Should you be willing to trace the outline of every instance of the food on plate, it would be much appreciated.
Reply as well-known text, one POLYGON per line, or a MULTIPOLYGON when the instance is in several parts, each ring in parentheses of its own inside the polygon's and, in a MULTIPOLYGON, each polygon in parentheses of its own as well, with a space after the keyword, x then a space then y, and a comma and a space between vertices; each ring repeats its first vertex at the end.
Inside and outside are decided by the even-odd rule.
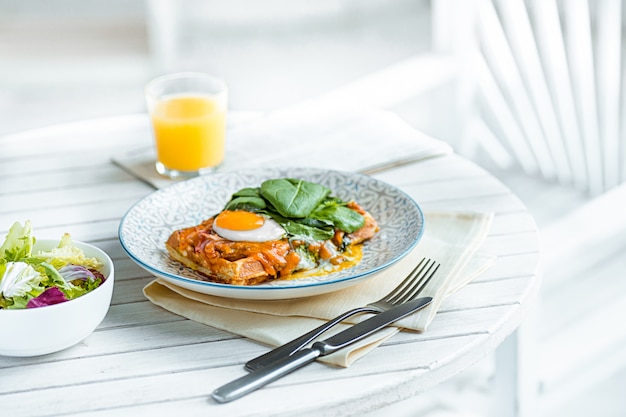
POLYGON ((325 274, 353 266, 362 258, 361 243, 375 236, 379 229, 376 220, 355 201, 345 202, 331 195, 331 190, 323 185, 298 179, 280 178, 264 181, 258 188, 245 188, 234 193, 221 212, 194 226, 173 231, 165 245, 172 258, 197 271, 211 281, 236 285, 253 285, 279 278, 296 278, 303 275, 325 274))
POLYGON ((31 223, 27 220, 23 226, 18 221, 11 227, 0 249, 0 309, 17 309, 41 307, 56 304, 80 297, 101 285, 106 279, 100 271, 102 264, 98 259, 86 257, 82 250, 74 245, 69 234, 64 234, 57 247, 47 251, 34 251, 33 246, 36 240, 33 235, 31 223))

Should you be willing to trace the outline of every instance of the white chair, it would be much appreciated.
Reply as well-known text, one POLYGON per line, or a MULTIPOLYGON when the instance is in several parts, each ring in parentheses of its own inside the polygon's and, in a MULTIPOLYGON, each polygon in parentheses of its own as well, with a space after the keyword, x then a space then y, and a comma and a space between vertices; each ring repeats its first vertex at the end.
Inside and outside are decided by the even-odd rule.
POLYGON ((622 284, 626 244, 626 117, 626 72, 622 62, 622 2, 618 0, 477 0, 473 1, 433 0, 434 50, 457 58, 457 65, 465 71, 457 100, 457 117, 464 127, 458 151, 481 161, 488 154, 491 163, 502 169, 518 170, 533 178, 581 191, 587 201, 569 213, 564 206, 562 214, 541 228, 545 261, 540 327, 537 332, 538 344, 530 357, 523 356, 527 347, 522 339, 509 360, 529 360, 512 368, 510 380, 519 382, 519 393, 530 401, 536 386, 539 402, 531 406, 522 402, 517 414, 535 415, 537 408, 548 415, 550 411, 626 366, 626 328, 619 321, 626 313, 626 285, 622 284), (536 374, 524 379, 517 371, 539 363, 536 374))

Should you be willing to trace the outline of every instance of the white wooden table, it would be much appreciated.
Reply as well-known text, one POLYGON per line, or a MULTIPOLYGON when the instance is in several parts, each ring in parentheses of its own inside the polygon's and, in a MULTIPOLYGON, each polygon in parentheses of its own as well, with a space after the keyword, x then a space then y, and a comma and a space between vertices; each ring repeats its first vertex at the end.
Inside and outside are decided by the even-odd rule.
MULTIPOLYGON (((94 120, 36 130, 0 138, 0 232, 3 236, 14 221, 32 220, 37 238, 57 238, 67 231, 76 239, 92 243, 107 251, 115 262, 116 280, 112 304, 106 319, 92 335, 76 346, 55 354, 30 358, 0 357, 0 407, 2 415, 19 417, 58 415, 105 416, 174 415, 197 416, 353 416, 419 394, 461 372, 494 351, 518 327, 532 307, 539 286, 537 233, 535 222, 521 202, 496 179, 472 163, 454 154, 429 159, 372 174, 402 189, 415 198, 424 209, 452 209, 494 211, 496 216, 483 251, 499 256, 494 267, 445 302, 428 331, 422 334, 401 333, 346 369, 337 369, 316 363, 231 404, 217 404, 209 398, 214 388, 242 374, 243 362, 269 349, 252 341, 176 316, 146 301, 141 288, 154 278, 132 262, 121 248, 116 232, 120 219, 131 205, 154 190, 112 163, 110 157, 151 142, 146 115, 132 115, 108 119, 94 120)), ((520 375, 509 373, 510 382, 520 375)), ((517 332, 511 342, 517 348, 517 332)))

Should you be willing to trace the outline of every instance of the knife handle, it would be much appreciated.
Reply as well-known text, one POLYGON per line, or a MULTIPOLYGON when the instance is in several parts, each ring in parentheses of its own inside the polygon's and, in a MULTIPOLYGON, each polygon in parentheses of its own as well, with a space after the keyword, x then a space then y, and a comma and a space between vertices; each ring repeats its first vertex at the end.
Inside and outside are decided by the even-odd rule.
POLYGON ((296 370, 314 361, 320 354, 319 350, 309 349, 304 349, 264 367, 243 376, 220 387, 213 391, 212 396, 217 402, 224 403, 237 399, 254 391, 296 370))
POLYGON ((368 307, 362 307, 353 309, 342 314, 312 330, 262 355, 256 357, 248 361, 245 365, 245 369, 251 371, 257 370, 285 357, 289 356, 303 348, 323 333, 332 327, 346 319, 359 313, 368 312, 374 313, 380 311, 376 309, 368 307))

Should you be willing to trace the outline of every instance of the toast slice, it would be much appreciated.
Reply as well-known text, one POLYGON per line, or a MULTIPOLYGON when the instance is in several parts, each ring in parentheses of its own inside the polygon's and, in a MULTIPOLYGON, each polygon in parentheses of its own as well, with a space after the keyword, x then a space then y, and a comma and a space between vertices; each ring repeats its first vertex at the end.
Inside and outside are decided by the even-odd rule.
POLYGON ((254 285, 289 275, 303 268, 300 252, 294 248, 299 245, 306 245, 309 251, 315 251, 315 257, 320 258, 338 255, 348 245, 356 245, 374 236, 378 231, 378 225, 375 219, 355 203, 351 208, 364 215, 365 225, 349 235, 338 231, 332 240, 310 245, 304 242, 291 242, 287 239, 259 242, 236 242, 222 238, 212 228, 214 217, 210 218, 195 226, 174 231, 166 241, 165 246, 171 257, 191 269, 200 272, 209 281, 235 285, 254 285))

